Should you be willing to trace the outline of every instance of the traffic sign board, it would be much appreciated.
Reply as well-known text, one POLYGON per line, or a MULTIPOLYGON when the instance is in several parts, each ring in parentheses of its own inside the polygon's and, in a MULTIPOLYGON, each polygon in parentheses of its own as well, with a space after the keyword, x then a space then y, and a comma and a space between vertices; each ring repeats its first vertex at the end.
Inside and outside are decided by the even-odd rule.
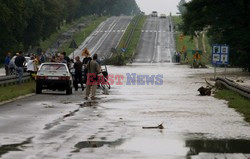
POLYGON ((122 48, 121 50, 122 52, 126 52, 126 48, 122 48))
POLYGON ((201 59, 202 51, 200 50, 192 50, 193 58, 193 59, 200 60, 201 59))
POLYGON ((79 48, 78 47, 76 43, 75 40, 72 40, 70 44, 69 48, 75 49, 79 48))
POLYGON ((215 65, 229 64, 229 46, 227 45, 219 45, 215 44, 217 45, 213 45, 212 56, 212 63, 215 65))

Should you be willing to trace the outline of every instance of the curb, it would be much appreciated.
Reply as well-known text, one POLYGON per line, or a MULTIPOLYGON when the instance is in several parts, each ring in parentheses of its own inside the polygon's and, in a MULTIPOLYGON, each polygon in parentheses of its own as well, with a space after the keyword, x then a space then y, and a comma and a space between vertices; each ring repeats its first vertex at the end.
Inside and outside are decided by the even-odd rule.
POLYGON ((15 101, 23 99, 36 95, 35 93, 32 93, 22 96, 17 97, 12 99, 1 102, 0 101, 0 106, 11 103, 15 101))

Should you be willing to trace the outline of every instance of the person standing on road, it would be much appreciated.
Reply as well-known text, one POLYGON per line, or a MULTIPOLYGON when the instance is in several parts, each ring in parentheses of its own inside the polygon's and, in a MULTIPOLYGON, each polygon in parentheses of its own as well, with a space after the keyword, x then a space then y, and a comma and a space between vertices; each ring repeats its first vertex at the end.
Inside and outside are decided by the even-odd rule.
POLYGON ((96 61, 98 57, 98 56, 99 55, 95 54, 94 53, 93 60, 89 61, 87 65, 87 81, 86 85, 87 83, 86 95, 85 99, 87 100, 90 94, 90 90, 91 92, 91 99, 94 100, 96 95, 96 91, 98 78, 98 74, 100 73, 100 68, 97 62, 96 61))
POLYGON ((59 63, 63 63, 67 64, 67 60, 66 62, 65 57, 63 53, 61 53, 59 57, 59 63))
POLYGON ((27 63, 27 72, 30 73, 31 78, 33 73, 34 74, 36 71, 35 66, 36 68, 36 65, 34 59, 35 59, 33 55, 27 63))
POLYGON ((40 62, 41 64, 45 62, 46 61, 46 57, 44 52, 43 51, 40 58, 40 62))
POLYGON ((82 64, 86 66, 88 62, 92 60, 92 57, 91 59, 90 54, 87 48, 85 48, 82 53, 82 56, 86 57, 84 58, 82 63, 84 63, 82 64))
POLYGON ((5 58, 4 62, 5 68, 6 77, 7 76, 11 75, 10 74, 10 71, 9 66, 11 59, 11 54, 12 53, 8 52, 6 57, 5 58))
POLYGON ((22 54, 24 52, 20 51, 19 53, 19 57, 18 55, 15 60, 15 64, 17 68, 17 71, 19 79, 19 84, 23 83, 22 82, 22 80, 24 69, 24 63, 26 60, 22 54))
POLYGON ((84 83, 88 82, 87 81, 87 66, 88 62, 92 60, 92 57, 91 59, 90 54, 87 48, 85 48, 82 53, 82 56, 84 56, 83 63, 82 61, 84 68, 84 83))
POLYGON ((66 52, 62 52, 63 56, 64 54, 64 59, 67 63, 68 68, 70 68, 70 59, 66 54, 66 52))
POLYGON ((83 65, 81 61, 80 62, 80 57, 78 56, 76 57, 75 58, 76 62, 74 64, 75 74, 74 79, 74 83, 75 91, 78 91, 78 83, 82 84, 81 85, 82 91, 84 91, 83 83, 82 78, 82 67, 83 65))

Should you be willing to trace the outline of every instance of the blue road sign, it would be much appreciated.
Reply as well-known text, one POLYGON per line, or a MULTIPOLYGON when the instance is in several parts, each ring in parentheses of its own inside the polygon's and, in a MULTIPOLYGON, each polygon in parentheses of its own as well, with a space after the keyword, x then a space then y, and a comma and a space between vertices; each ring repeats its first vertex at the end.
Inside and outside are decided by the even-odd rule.
POLYGON ((227 64, 225 65, 229 64, 229 46, 227 45, 221 45, 215 44, 214 46, 213 44, 212 57, 212 64, 215 65, 220 65, 227 64))
POLYGON ((122 52, 126 52, 126 48, 122 48, 121 50, 122 52))

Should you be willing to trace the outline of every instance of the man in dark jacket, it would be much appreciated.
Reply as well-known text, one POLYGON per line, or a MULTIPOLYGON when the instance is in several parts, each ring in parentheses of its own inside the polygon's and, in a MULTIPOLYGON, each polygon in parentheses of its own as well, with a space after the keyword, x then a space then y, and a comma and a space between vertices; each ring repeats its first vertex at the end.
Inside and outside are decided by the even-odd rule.
POLYGON ((80 83, 83 91, 84 91, 83 83, 82 78, 82 67, 83 65, 81 61, 80 62, 80 57, 78 56, 75 58, 76 62, 74 64, 75 74, 74 79, 74 83, 75 91, 79 90, 78 89, 78 83, 80 83))
POLYGON ((22 82, 22 80, 24 69, 24 63, 26 60, 22 54, 24 52, 20 51, 19 53, 19 57, 18 55, 15 60, 15 64, 17 68, 17 71, 19 79, 19 84, 23 83, 22 82))
POLYGON ((62 52, 62 53, 64 56, 64 60, 67 61, 67 65, 69 69, 70 67, 70 59, 66 54, 66 52, 62 52))

